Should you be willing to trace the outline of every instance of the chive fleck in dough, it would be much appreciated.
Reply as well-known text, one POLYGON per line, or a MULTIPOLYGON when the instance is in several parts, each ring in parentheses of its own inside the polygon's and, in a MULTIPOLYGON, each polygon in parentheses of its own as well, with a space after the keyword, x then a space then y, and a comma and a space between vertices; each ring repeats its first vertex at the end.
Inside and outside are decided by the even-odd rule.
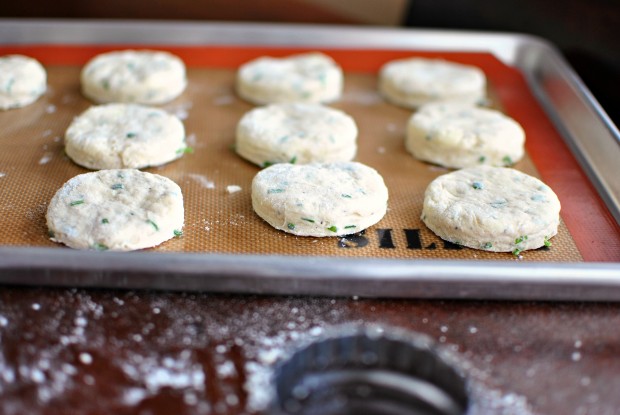
POLYGON ((345 235, 359 232, 379 222, 387 211, 388 191, 382 178, 376 170, 357 162, 337 162, 335 163, 319 163, 303 165, 277 164, 262 170, 256 175, 252 183, 252 204, 255 212, 273 227, 295 235, 320 237, 345 235))
POLYGON ((273 103, 292 102, 330 103, 337 100, 342 96, 343 82, 343 76, 342 69, 328 56, 318 52, 313 52, 289 56, 284 58, 262 57, 246 63, 240 67, 237 74, 236 89, 240 97, 252 103, 261 105, 273 103))
POLYGON ((65 152, 75 163, 90 169, 135 168, 142 168, 164 164, 182 156, 186 147, 184 126, 177 117, 160 109, 133 104, 106 104, 108 105, 93 106, 74 119, 65 134, 65 152))
POLYGON ((242 157, 260 166, 266 166, 277 163, 288 162, 302 164, 317 162, 349 161, 354 158, 357 150, 356 139, 358 130, 353 119, 344 112, 317 104, 295 103, 285 103, 256 108, 245 114, 237 125, 236 140, 236 151, 242 157))
POLYGON ((430 183, 426 190, 421 218, 432 231, 444 240, 472 248, 498 252, 519 252, 524 250, 535 249, 549 244, 548 239, 556 235, 559 222, 560 203, 554 192, 540 180, 511 168, 482 166, 460 170, 440 176, 430 183))
POLYGON ((81 73, 82 92, 88 98, 98 103, 121 102, 149 104, 161 104, 169 102, 180 95, 186 87, 187 83, 185 65, 177 56, 161 51, 139 50, 125 50, 105 53, 96 56, 86 64, 81 73))
POLYGON ((184 210, 181 190, 177 184, 165 177, 131 169, 114 169, 97 171, 76 176, 64 184, 53 197, 47 210, 47 224, 52 240, 77 249, 127 251, 154 247, 182 232, 184 220, 184 210))
POLYGON ((381 69, 379 76, 379 90, 386 99, 394 104, 413 109, 430 102, 458 102, 473 105, 485 100, 486 92, 486 78, 482 70, 476 67, 437 59, 409 58, 387 62, 381 69))
POLYGON ((495 110, 468 106, 461 104, 435 103, 425 105, 412 115, 407 125, 406 147, 416 158, 451 168, 471 167, 484 164, 496 166, 512 165, 523 157, 525 134, 521 126, 512 119, 495 110))
POLYGON ((42 65, 34 59, 23 55, 7 55, 0 57, 0 110, 5 110, 23 107, 32 103, 38 99, 46 90, 46 72, 42 65))

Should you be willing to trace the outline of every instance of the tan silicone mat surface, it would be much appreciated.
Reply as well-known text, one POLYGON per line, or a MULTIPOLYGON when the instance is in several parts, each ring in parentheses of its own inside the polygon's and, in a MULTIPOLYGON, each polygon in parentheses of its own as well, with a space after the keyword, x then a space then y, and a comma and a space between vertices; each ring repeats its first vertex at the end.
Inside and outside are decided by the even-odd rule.
MULTIPOLYGON (((359 148, 356 160, 376 168, 383 176, 390 192, 389 209, 384 219, 361 235, 339 238, 298 237, 273 229, 252 212, 250 194, 251 181, 259 168, 240 158, 232 150, 236 123, 252 106, 236 97, 233 90, 234 70, 191 68, 188 73, 189 85, 183 96, 163 107, 184 119, 189 144, 195 151, 168 165, 146 170, 169 177, 180 185, 183 191, 186 209, 184 235, 169 241, 154 249, 160 251, 253 254, 270 254, 391 258, 418 258, 514 260, 512 254, 498 254, 446 245, 419 220, 425 188, 431 180, 449 170, 415 160, 404 149, 404 133, 409 111, 385 103, 376 92, 376 77, 371 74, 347 73, 343 100, 333 105, 354 116, 359 128, 359 148), (227 193, 227 185, 238 185, 243 189, 235 193, 227 193)), ((87 170, 75 164, 63 154, 63 133, 73 118, 91 105, 79 92, 79 66, 48 66, 49 91, 32 106, 0 113, 0 245, 39 246, 66 248, 48 240, 45 217, 48 202, 65 181, 87 170)), ((562 224, 551 248, 526 252, 523 259, 538 261, 578 261, 582 258, 566 227, 562 224)), ((537 177, 533 162, 527 157, 514 167, 537 177)))

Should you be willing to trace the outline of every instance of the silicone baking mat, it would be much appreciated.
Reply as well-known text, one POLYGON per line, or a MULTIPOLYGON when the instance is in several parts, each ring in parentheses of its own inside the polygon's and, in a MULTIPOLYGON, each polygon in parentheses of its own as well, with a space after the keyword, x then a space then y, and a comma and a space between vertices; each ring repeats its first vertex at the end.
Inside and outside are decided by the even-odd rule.
MULTIPOLYGON (((383 220, 363 233, 343 238, 298 237, 273 229, 252 212, 250 194, 251 180, 260 169, 237 156, 233 149, 236 122, 253 106, 237 97, 234 92, 235 71, 240 63, 262 55, 283 55, 303 51, 299 49, 273 49, 245 47, 148 47, 178 54, 188 64, 189 86, 183 95, 163 108, 180 116, 185 124, 188 142, 195 151, 168 165, 145 170, 169 177, 182 187, 186 208, 184 234, 150 250, 156 251, 392 258, 514 260, 513 255, 482 252, 445 243, 426 228, 419 218, 425 189, 432 179, 450 170, 415 160, 404 148, 404 131, 411 112, 382 101, 376 90, 376 73, 381 64, 391 59, 407 56, 431 56, 479 66, 487 73, 492 106, 502 109, 522 124, 527 136, 527 156, 513 167, 545 180, 558 194, 563 205, 561 226, 551 248, 524 252, 523 259, 529 261, 547 261, 618 260, 619 230, 560 138, 534 100, 519 72, 502 64, 489 54, 465 53, 423 53, 390 51, 324 50, 342 65, 346 73, 344 97, 334 107, 344 110, 356 120, 359 130, 357 160, 377 169, 384 178, 390 192, 389 209, 383 220), (229 193, 226 188, 231 185, 241 186, 241 192, 229 193)), ((98 53, 122 48, 116 47, 45 46, 0 48, 1 54, 22 53, 40 59, 48 71, 48 92, 32 106, 0 113, 0 211, 1 245, 64 247, 49 240, 45 220, 47 205, 54 193, 71 177, 88 171, 72 162, 63 152, 63 134, 71 120, 92 104, 80 94, 79 73, 84 62, 98 53)))

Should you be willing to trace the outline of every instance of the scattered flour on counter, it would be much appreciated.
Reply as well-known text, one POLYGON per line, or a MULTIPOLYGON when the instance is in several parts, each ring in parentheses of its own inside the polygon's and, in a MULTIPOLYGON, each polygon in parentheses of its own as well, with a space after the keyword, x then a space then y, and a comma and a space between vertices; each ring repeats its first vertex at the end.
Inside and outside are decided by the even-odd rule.
POLYGON ((322 333, 323 335, 324 330, 322 327, 318 326, 312 328, 307 332, 312 336, 320 336, 322 333))
POLYGON ((6 173, 2 172, 0 172, 0 178, 7 176, 6 175, 6 173))
POLYGON ((122 401, 126 404, 132 406, 136 405, 147 397, 147 390, 140 388, 129 388, 123 393, 122 401))
POLYGON ((474 386, 472 392, 477 398, 468 409, 468 414, 484 414, 507 415, 532 415, 534 414, 525 397, 512 393, 504 393, 498 390, 490 389, 485 389, 479 390, 481 386, 474 386))
MULTIPOLYGON (((136 405, 143 400, 156 395, 164 388, 182 391, 185 403, 194 405, 199 403, 195 393, 204 393, 206 385, 206 378, 203 366, 197 362, 194 352, 187 350, 165 356, 132 354, 125 360, 117 362, 126 376, 138 384, 144 384, 144 388, 132 387, 125 390, 122 397, 123 403, 131 406, 136 405)), ((209 413, 209 408, 202 406, 198 413, 209 413)))
POLYGON ((225 361, 225 362, 217 366, 217 373, 220 378, 228 378, 237 375, 236 369, 233 362, 231 361, 225 361))
MULTIPOLYGON (((266 409, 273 398, 272 377, 275 366, 301 346, 322 337, 342 324, 350 325, 361 322, 351 310, 340 306, 344 299, 285 298, 266 302, 251 296, 220 296, 211 294, 107 292, 91 294, 77 290, 59 290, 54 302, 29 301, 23 309, 1 311, 0 321, 0 412, 43 414, 47 402, 65 402, 68 397, 77 401, 81 413, 94 412, 94 408, 116 408, 119 412, 136 412, 139 405, 144 414, 157 402, 156 397, 173 396, 185 407, 184 412, 196 414, 235 413, 253 414, 266 409), (91 370, 105 371, 120 381, 116 384, 106 386, 106 393, 98 398, 96 405, 88 401, 89 393, 99 387, 91 370), (16 333, 27 339, 40 337, 52 339, 45 346, 34 342, 14 356, 7 346, 16 333), (27 325, 25 316, 34 305, 46 313, 38 326, 27 325), (133 313, 138 310, 148 310, 137 328, 133 313), (17 388, 31 390, 33 400, 14 392, 17 388), (139 343, 133 342, 137 331, 144 340, 139 343), (220 391, 213 402, 212 387, 220 391), (235 389, 237 382, 242 382, 243 392, 235 389), (214 376, 208 376, 208 367, 215 368, 214 376), (103 325, 94 321, 103 319, 103 325)), ((443 353, 471 379, 472 402, 469 414, 531 415, 528 404, 522 396, 493 389, 484 383, 489 373, 471 364, 453 345, 442 346, 443 353)))
POLYGON ((79 361, 86 365, 90 365, 93 361, 93 360, 92 356, 88 353, 84 352, 79 354, 79 361))
POLYGON ((264 410, 270 402, 273 396, 273 392, 271 388, 270 382, 272 375, 272 369, 268 366, 251 361, 247 361, 244 368, 247 377, 244 385, 244 389, 248 395, 246 405, 246 409, 251 412, 258 412, 264 410))
POLYGON ((74 323, 77 327, 84 327, 88 325, 88 322, 84 317, 80 316, 75 318, 74 323))
POLYGON ((188 176, 193 180, 200 184, 203 187, 209 189, 214 189, 215 185, 213 181, 209 180, 206 176, 198 174, 192 173, 188 174, 188 176))
POLYGON ((225 399, 226 403, 230 406, 235 406, 239 404, 239 399, 236 395, 232 394, 228 394, 225 399))
POLYGON ((166 357, 160 360, 145 359, 140 362, 138 367, 142 372, 140 378, 145 380, 147 388, 151 393, 155 393, 164 387, 177 388, 186 388, 191 387, 198 390, 204 390, 205 378, 202 366, 192 362, 191 356, 183 351, 178 357, 166 357))
POLYGON ((45 111, 47 114, 51 114, 55 113, 57 109, 55 105, 48 105, 45 110, 45 111))

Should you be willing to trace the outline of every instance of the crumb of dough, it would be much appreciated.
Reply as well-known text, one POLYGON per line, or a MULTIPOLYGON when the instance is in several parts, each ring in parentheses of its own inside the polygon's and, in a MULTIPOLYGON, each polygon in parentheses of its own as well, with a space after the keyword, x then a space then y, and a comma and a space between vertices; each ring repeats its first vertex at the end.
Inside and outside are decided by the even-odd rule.
POLYGON ((226 188, 227 193, 232 194, 241 191, 242 189, 240 186, 236 185, 228 185, 226 188))

